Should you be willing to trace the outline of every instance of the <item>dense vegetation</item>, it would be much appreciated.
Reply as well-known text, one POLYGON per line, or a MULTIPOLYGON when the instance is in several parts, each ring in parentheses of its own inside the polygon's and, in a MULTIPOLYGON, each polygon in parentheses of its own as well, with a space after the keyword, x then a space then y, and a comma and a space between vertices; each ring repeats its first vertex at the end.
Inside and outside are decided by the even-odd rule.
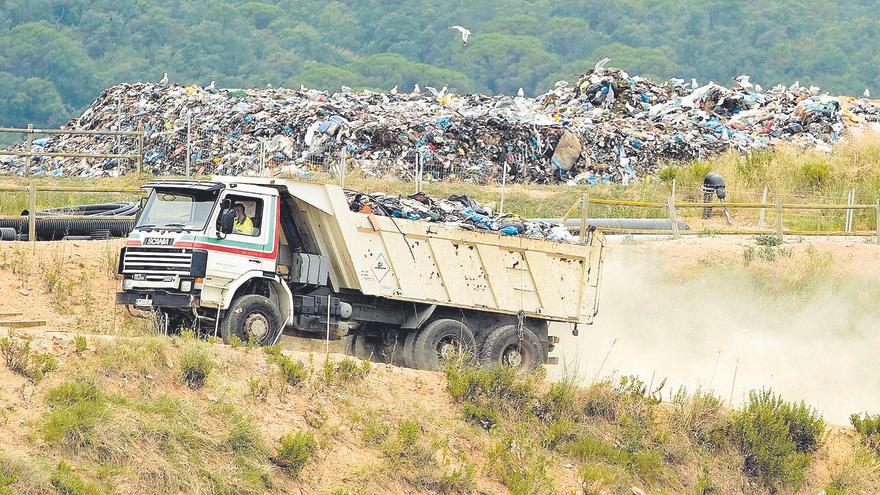
POLYGON ((600 2, 593 0, 504 0, 431 2, 427 1, 203 0, 184 1, 128 0, 0 0, 0 124, 60 124, 95 98, 102 87, 122 81, 157 80, 167 71, 173 81, 230 87, 274 85, 336 88, 340 86, 411 89, 413 84, 448 86, 459 91, 512 93, 522 86, 528 94, 537 94, 605 57, 634 73, 663 78, 673 76, 724 81, 744 72, 765 85, 800 80, 835 92, 859 94, 868 86, 880 93, 880 52, 873 47, 880 28, 873 1, 857 0, 834 2, 792 1, 743 2, 684 0, 600 2), (466 25, 474 33, 466 47, 448 25, 466 25))

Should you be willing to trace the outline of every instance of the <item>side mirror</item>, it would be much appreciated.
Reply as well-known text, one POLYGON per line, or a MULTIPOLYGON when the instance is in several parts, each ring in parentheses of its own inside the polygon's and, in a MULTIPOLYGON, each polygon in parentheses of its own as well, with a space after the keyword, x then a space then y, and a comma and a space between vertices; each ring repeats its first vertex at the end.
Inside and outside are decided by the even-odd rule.
POLYGON ((232 233, 233 229, 234 221, 236 217, 234 210, 224 210, 220 217, 220 222, 218 233, 225 235, 232 233))
POLYGON ((137 224, 144 210, 145 206, 147 202, 147 198, 146 197, 142 197, 138 202, 138 209, 136 214, 134 223, 137 224))

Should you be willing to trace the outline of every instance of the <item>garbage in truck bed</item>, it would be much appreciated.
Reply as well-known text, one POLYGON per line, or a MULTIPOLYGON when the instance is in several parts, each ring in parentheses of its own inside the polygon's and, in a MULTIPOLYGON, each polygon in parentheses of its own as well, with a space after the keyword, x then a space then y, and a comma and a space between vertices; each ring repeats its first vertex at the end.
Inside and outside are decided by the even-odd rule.
POLYGON ((452 195, 444 199, 434 199, 421 192, 406 197, 376 193, 368 194, 352 191, 345 191, 350 211, 416 221, 440 222, 446 225, 469 230, 490 231, 505 235, 522 236, 534 239, 544 239, 557 242, 576 243, 579 238, 570 233, 562 224, 542 221, 525 220, 514 214, 497 214, 493 212, 494 205, 483 205, 466 195, 452 195))
MULTIPOLYGON (((506 170, 508 182, 626 183, 655 173, 662 163, 698 159, 730 149, 746 152, 786 142, 826 150, 845 136, 848 125, 871 129, 877 122, 877 104, 868 98, 850 99, 848 107, 815 87, 795 84, 764 89, 744 75, 736 78, 730 87, 707 81, 672 79, 660 84, 606 65, 604 60, 573 81, 559 81, 549 91, 535 97, 465 94, 429 88, 423 91, 355 92, 345 87, 333 93, 304 88, 222 89, 151 83, 123 84, 107 88, 83 114, 65 127, 76 130, 136 130, 141 123, 145 128, 144 157, 145 171, 158 175, 182 175, 189 156, 193 174, 254 175, 271 170, 286 175, 306 175, 329 170, 341 163, 372 176, 392 176, 410 180, 418 173, 428 180, 500 181, 506 170)), ((120 175, 125 160, 37 157, 33 161, 31 173, 88 177, 120 175)), ((111 136, 61 136, 34 140, 33 152, 79 151, 123 154, 136 152, 136 142, 111 136)), ((0 173, 23 173, 25 158, 0 156, 0 173)))

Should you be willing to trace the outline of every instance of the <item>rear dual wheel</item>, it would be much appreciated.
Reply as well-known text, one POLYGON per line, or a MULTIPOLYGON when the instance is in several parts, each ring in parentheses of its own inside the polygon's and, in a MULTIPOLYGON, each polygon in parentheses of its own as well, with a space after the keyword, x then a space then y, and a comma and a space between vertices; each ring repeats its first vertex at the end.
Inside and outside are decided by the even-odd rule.
POLYGON ((545 347, 537 336, 528 328, 515 325, 503 325, 492 330, 487 336, 482 346, 481 353, 481 363, 485 366, 491 366, 497 364, 510 367, 524 372, 532 371, 545 362, 546 354, 545 347))

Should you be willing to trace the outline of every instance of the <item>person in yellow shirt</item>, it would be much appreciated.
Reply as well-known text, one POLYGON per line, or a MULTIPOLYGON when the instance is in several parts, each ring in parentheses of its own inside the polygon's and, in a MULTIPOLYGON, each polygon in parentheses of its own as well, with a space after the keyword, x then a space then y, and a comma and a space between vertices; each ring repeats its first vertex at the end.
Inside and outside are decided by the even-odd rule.
POLYGON ((233 227, 233 233, 248 235, 253 235, 254 228, 252 220, 245 214, 245 209, 244 205, 240 203, 236 203, 233 207, 236 216, 233 227))

